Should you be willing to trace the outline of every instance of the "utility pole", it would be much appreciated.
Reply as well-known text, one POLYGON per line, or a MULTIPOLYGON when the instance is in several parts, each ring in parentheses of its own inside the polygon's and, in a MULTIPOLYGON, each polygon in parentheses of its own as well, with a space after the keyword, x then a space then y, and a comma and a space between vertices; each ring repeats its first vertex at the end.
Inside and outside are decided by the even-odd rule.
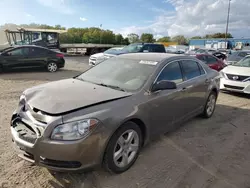
POLYGON ((225 46, 226 44, 227 37, 228 31, 229 20, 230 12, 230 8, 231 0, 229 0, 228 10, 227 19, 226 27, 225 40, 225 46))
MULTIPOLYGON (((101 45, 102 39, 102 30, 100 30, 100 43, 101 45)), ((102 28, 102 24, 100 24, 100 29, 102 28)))

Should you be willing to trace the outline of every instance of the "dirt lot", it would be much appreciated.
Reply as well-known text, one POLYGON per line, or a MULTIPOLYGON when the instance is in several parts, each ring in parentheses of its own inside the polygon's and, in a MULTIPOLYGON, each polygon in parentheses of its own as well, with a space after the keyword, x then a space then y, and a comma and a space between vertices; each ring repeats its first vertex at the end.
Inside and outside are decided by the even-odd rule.
POLYGON ((0 188, 15 187, 53 187, 60 188, 65 187, 88 188, 112 188, 128 188, 145 187, 152 188, 229 188, 233 187, 246 188, 250 188, 250 128, 249 124, 250 110, 250 103, 249 96, 244 95, 221 93, 218 100, 217 108, 214 115, 211 119, 207 120, 196 118, 188 122, 176 131, 161 137, 144 148, 135 165, 128 171, 120 175, 110 175, 102 170, 86 173, 53 173, 44 168, 34 166, 18 158, 12 146, 9 128, 10 117, 18 102, 19 97, 22 91, 29 87, 50 81, 75 76, 88 67, 87 59, 83 57, 68 57, 66 63, 66 67, 62 70, 56 73, 50 73, 38 71, 28 72, 15 72, 5 73, 0 75, 0 188))

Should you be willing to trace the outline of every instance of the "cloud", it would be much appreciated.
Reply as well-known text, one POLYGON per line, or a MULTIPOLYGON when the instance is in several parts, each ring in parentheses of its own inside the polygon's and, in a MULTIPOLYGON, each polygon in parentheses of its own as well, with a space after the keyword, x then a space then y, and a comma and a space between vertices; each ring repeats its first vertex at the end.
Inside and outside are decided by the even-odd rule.
POLYGON ((87 19, 83 17, 80 17, 80 20, 84 22, 85 21, 87 21, 87 19))
POLYGON ((37 2, 44 6, 48 7, 55 10, 55 11, 59 12, 63 14, 69 14, 67 15, 73 14, 76 12, 71 7, 69 3, 69 0, 37 0, 37 2))
MULTIPOLYGON (((132 32, 140 34, 144 32, 150 32, 157 36, 167 36, 184 35, 189 37, 192 36, 203 35, 216 32, 225 32, 226 26, 227 12, 228 4, 228 0, 166 0, 163 2, 170 4, 174 7, 175 12, 167 12, 160 8, 151 8, 152 11, 158 12, 158 16, 155 18, 153 23, 149 23, 145 26, 133 26, 122 28, 118 31, 125 35, 126 35, 132 32)), ((229 32, 233 34, 233 36, 238 37, 244 36, 245 37, 250 37, 249 33, 250 29, 250 19, 249 21, 250 13, 250 7, 249 0, 231 0, 231 6, 229 28, 229 32)))

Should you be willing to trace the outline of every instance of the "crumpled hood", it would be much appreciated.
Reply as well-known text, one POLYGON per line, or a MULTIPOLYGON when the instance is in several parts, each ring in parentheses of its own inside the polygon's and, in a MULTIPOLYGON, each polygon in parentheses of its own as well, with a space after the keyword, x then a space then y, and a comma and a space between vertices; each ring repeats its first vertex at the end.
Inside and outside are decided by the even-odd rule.
POLYGON ((236 75, 249 76, 250 76, 250 68, 248 67, 231 66, 230 66, 228 66, 224 68, 223 71, 224 73, 236 75))
POLYGON ((28 104, 32 107, 47 113, 50 114, 59 114, 86 107, 100 103, 109 101, 125 97, 132 95, 131 93, 120 91, 105 87, 86 82, 75 79, 67 79, 63 80, 52 82, 38 86, 28 89, 24 92, 28 104))

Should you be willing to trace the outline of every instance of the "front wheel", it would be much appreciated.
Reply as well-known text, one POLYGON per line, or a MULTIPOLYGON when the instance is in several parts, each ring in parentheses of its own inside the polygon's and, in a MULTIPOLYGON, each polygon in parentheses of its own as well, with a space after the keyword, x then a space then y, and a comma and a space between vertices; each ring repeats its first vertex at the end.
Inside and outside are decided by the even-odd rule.
POLYGON ((56 63, 54 62, 49 62, 47 65, 47 70, 50 72, 56 72, 58 69, 58 67, 56 63))
POLYGON ((209 118, 213 115, 216 105, 217 98, 217 94, 215 92, 211 92, 208 98, 203 112, 202 115, 205 118, 209 118))
POLYGON ((117 130, 111 138, 108 145, 104 156, 104 160, 103 163, 106 170, 112 173, 121 173, 129 169, 133 164, 136 160, 139 154, 142 143, 142 138, 141 131, 137 124, 136 124, 132 122, 126 122, 122 127, 117 130))

